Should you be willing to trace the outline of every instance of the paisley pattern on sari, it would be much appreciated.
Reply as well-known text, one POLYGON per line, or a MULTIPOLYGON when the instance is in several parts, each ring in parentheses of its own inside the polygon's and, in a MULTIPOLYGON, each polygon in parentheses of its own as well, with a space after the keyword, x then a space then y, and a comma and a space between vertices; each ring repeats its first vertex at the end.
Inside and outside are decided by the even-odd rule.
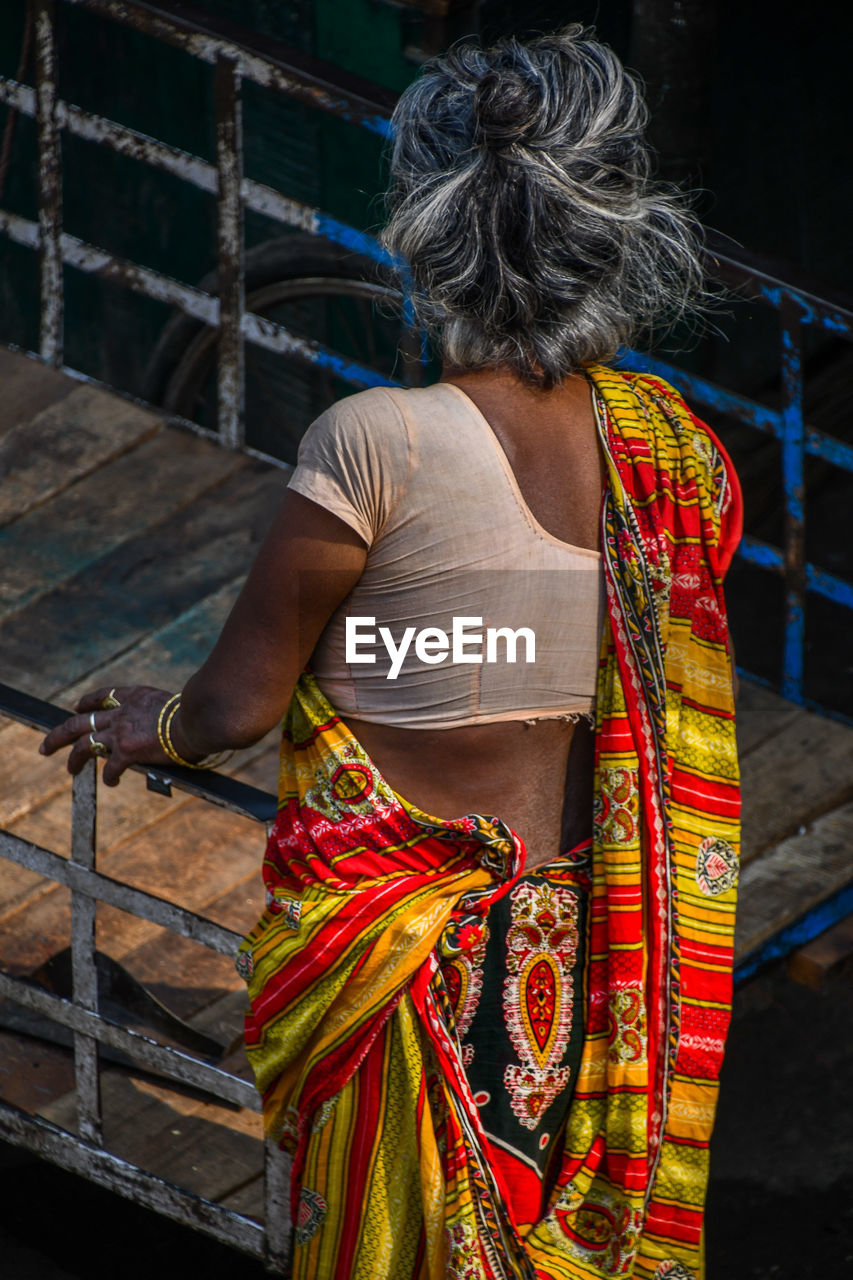
POLYGON ((307 674, 299 682, 284 726, 279 809, 263 866, 270 904, 241 947, 240 966, 251 994, 245 1039, 263 1101, 266 1130, 293 1152, 294 1277, 408 1280, 622 1277, 703 1280, 702 1229, 708 1150, 730 1005, 739 801, 732 692, 722 580, 740 535, 740 492, 721 447, 671 387, 656 378, 589 368, 607 466, 601 533, 609 618, 602 639, 596 709, 595 825, 585 870, 551 863, 547 875, 524 877, 524 845, 499 818, 473 814, 447 822, 424 814, 395 795, 307 674), (566 1104, 539 1181, 541 1200, 520 1195, 480 1111, 490 1090, 507 1090, 521 1117, 544 1113, 554 1088, 566 1104), (497 911, 509 916, 503 987, 518 1072, 472 1090, 479 1050, 468 1034, 475 1027, 477 980, 497 911), (578 1060, 568 1068, 559 1053, 573 1026, 580 1036, 578 1060), (559 876, 585 894, 581 929, 559 876), (580 972, 568 959, 572 948, 587 959, 580 972))

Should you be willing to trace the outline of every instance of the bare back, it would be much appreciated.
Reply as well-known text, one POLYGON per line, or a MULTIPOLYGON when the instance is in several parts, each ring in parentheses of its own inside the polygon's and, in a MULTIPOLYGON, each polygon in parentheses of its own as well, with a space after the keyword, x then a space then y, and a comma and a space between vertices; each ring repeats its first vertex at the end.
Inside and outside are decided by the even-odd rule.
MULTIPOLYGON (((502 818, 526 841, 529 868, 548 861, 587 835, 591 818, 592 735, 585 727, 559 720, 541 720, 531 724, 512 722, 438 730, 407 730, 351 718, 347 721, 394 790, 425 811, 446 819, 468 812, 492 813, 502 818)), ((508 460, 526 502, 538 522, 553 536, 572 545, 598 550, 603 468, 588 380, 582 376, 568 378, 561 386, 546 392, 524 385, 512 374, 486 370, 473 373, 449 373, 445 376, 469 397, 489 423, 508 460)))

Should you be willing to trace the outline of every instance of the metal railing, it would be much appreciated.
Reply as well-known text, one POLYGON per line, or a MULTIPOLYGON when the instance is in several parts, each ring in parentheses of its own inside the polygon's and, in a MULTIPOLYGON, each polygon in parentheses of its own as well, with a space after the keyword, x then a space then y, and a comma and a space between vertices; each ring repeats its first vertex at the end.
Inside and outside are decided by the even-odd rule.
MULTIPOLYGON (((36 984, 0 969, 0 997, 55 1022, 72 1033, 78 1135, 0 1100, 0 1139, 29 1149, 105 1187, 262 1260, 272 1271, 285 1268, 289 1259, 288 1159, 272 1142, 265 1143, 264 1225, 171 1183, 119 1157, 104 1147, 100 1086, 99 1044, 119 1051, 139 1066, 184 1086, 194 1086, 220 1102, 260 1111, 260 1098, 252 1084, 186 1052, 158 1042, 109 1019, 99 1009, 95 916, 98 901, 120 909, 232 958, 242 937, 216 922, 98 871, 96 850, 97 774, 94 757, 72 783, 71 854, 66 858, 6 831, 0 831, 0 856, 71 890, 71 956, 73 995, 69 1001, 36 984)), ((134 767, 146 775, 149 789, 168 795, 173 787, 265 825, 276 813, 276 797, 220 775, 193 775, 191 770, 134 767)), ((0 684, 0 715, 44 732, 64 720, 69 712, 0 684)))
POLYGON ((815 705, 804 694, 804 650, 806 595, 810 591, 853 610, 853 584, 808 562, 805 557, 805 457, 814 456, 853 474, 853 446, 805 423, 803 402, 805 330, 810 326, 833 337, 853 342, 853 308, 821 296, 807 287, 799 287, 743 257, 734 257, 721 236, 709 235, 711 266, 723 282, 779 315, 779 367, 781 375, 781 404, 775 409, 689 373, 661 360, 630 352, 623 362, 631 368, 649 370, 667 379, 696 404, 768 434, 782 443, 782 478, 785 508, 784 545, 781 549, 746 535, 741 541, 737 555, 747 563, 783 576, 786 602, 781 688, 784 697, 804 705, 815 705))
MULTIPOLYGON (((63 364, 63 264, 111 280, 147 297, 164 301, 218 331, 217 386, 217 432, 188 424, 232 447, 245 447, 243 412, 245 342, 250 342, 306 365, 322 367, 356 389, 391 383, 387 377, 315 341, 309 341, 271 320, 245 311, 243 213, 247 208, 388 265, 389 259, 372 236, 243 175, 242 81, 249 81, 349 121, 381 137, 389 136, 389 94, 361 84, 354 89, 342 72, 307 61, 266 40, 262 49, 249 33, 233 34, 233 29, 183 7, 180 18, 136 0, 28 0, 36 46, 36 88, 0 77, 0 101, 37 121, 39 222, 0 209, 0 234, 39 253, 41 265, 40 357, 48 363, 83 377, 63 364), (61 136, 63 130, 176 176, 217 198, 219 297, 84 242, 62 230, 61 136), (215 67, 216 165, 58 99, 55 3, 72 4, 147 34, 215 67)), ((781 441, 785 516, 784 546, 779 548, 747 536, 738 550, 743 561, 783 577, 786 601, 781 692, 792 701, 812 706, 803 689, 806 594, 815 593, 853 610, 853 584, 805 560, 805 458, 811 455, 853 473, 853 446, 806 425, 803 414, 803 332, 809 327, 853 341, 853 310, 763 268, 711 233, 710 248, 713 266, 726 284, 778 312, 782 402, 776 410, 653 357, 629 351, 622 363, 660 374, 684 392, 696 406, 718 411, 781 441)))
MULTIPOLYGON (((36 88, 0 77, 0 101, 37 120, 39 222, 0 210, 0 233, 38 252, 41 260, 40 357, 63 369, 63 264, 115 281, 138 293, 172 305, 218 331, 217 432, 190 425, 232 447, 245 447, 243 412, 245 342, 250 342, 304 364, 322 367, 355 388, 390 384, 391 379, 317 342, 307 340, 271 320, 245 311, 243 212, 249 209, 389 265, 390 260, 372 236, 244 176, 241 84, 245 79, 337 116, 384 138, 390 134, 388 94, 363 85, 354 90, 334 68, 286 60, 281 49, 251 47, 252 35, 242 32, 240 42, 207 15, 175 17, 139 0, 29 0, 36 43, 36 88), (145 162, 217 197, 218 297, 83 242, 62 230, 61 130, 145 162), (58 99, 55 3, 73 4, 143 32, 215 66, 216 165, 58 99)), ((747 536, 738 550, 743 561, 783 577, 786 602, 781 690, 788 699, 810 706, 803 687, 806 593, 815 593, 853 610, 853 584, 805 560, 805 457, 811 455, 853 473, 853 446, 806 425, 803 414, 803 333, 809 326, 853 342, 853 310, 764 269, 711 233, 711 265, 728 285, 778 312, 782 403, 777 410, 657 359, 634 352, 625 353, 623 364, 661 374, 699 406, 722 413, 781 440, 786 532, 782 549, 747 536)))
POLYGON ((248 341, 278 354, 326 369, 357 388, 386 384, 386 377, 318 343, 309 342, 271 320, 245 311, 243 215, 246 208, 390 266, 391 260, 373 237, 243 175, 242 83, 246 80, 348 121, 384 138, 389 132, 387 109, 356 91, 328 81, 315 69, 293 66, 268 53, 259 53, 216 31, 206 14, 204 26, 192 19, 169 15, 149 4, 111 0, 28 0, 28 15, 35 37, 36 71, 34 87, 0 76, 0 101, 37 121, 38 222, 0 209, 0 234, 40 254, 41 302, 39 356, 48 364, 83 377, 63 362, 63 264, 178 308, 218 331, 217 393, 218 427, 214 437, 230 447, 243 447, 244 342, 248 341), (217 197, 218 298, 145 266, 119 258, 62 230, 62 130, 175 176, 217 197), (216 165, 58 98, 56 4, 66 3, 100 14, 180 49, 215 68, 216 165))
MULTIPOLYGON (((85 378, 63 363, 63 267, 98 275, 137 293, 166 303, 218 330, 218 432, 188 424, 232 447, 244 448, 244 355, 246 341, 305 364, 324 368, 355 388, 387 384, 390 379, 342 354, 245 310, 243 220, 246 209, 388 264, 374 237, 244 175, 241 85, 246 80, 353 123, 380 137, 389 136, 389 96, 348 85, 345 77, 257 43, 208 17, 173 16, 137 0, 61 0, 148 34, 215 67, 216 164, 59 99, 54 0, 29 0, 29 19, 37 48, 35 86, 0 77, 0 101, 36 121, 38 154, 38 222, 0 209, 0 234, 40 255, 40 340, 37 354, 48 364, 85 378), (63 231, 61 136, 63 131, 172 175, 217 198, 218 297, 81 240, 63 231)), ((94 929, 96 902, 106 902, 231 956, 240 937, 221 925, 100 873, 95 855, 96 773, 94 760, 73 783, 71 858, 65 858, 3 831, 0 835, 0 855, 71 889, 73 998, 65 1001, 34 984, 0 971, 0 995, 61 1024, 73 1033, 79 1136, 0 1102, 0 1134, 143 1204, 265 1260, 270 1267, 284 1267, 287 1255, 286 1166, 280 1152, 266 1147, 265 1226, 145 1172, 103 1148, 98 1044, 120 1050, 135 1062, 229 1102, 260 1109, 254 1087, 214 1066, 117 1024, 99 1012, 94 929)), ((853 311, 760 267, 710 236, 715 268, 727 284, 778 312, 782 401, 776 410, 653 357, 627 352, 624 364, 659 373, 693 401, 781 440, 786 515, 784 548, 745 538, 738 553, 744 560, 785 578, 786 610, 782 692, 802 704, 805 601, 810 591, 853 609, 853 585, 804 561, 804 464, 812 455, 853 473, 853 447, 805 424, 803 416, 803 332, 809 325, 846 340, 853 340, 853 311)), ((274 815, 275 798, 225 778, 151 768, 145 771, 152 789, 177 788, 263 823, 274 815)), ((0 714, 45 731, 68 713, 0 686, 0 714)), ((773 946, 788 948, 817 931, 812 921, 795 923, 773 946)))
MULTIPOLYGON (((111 1152, 104 1144, 100 1084, 100 1046, 119 1051, 142 1071, 153 1071, 178 1085, 202 1089, 212 1100, 260 1111, 260 1098, 252 1084, 189 1053, 158 1042, 110 1019, 99 1008, 98 956, 95 939, 95 918, 98 901, 132 914, 229 957, 235 957, 241 936, 208 918, 101 872, 97 865, 97 763, 94 757, 72 783, 70 857, 65 857, 0 829, 0 856, 70 890, 72 999, 64 999, 37 983, 0 970, 0 996, 72 1032, 78 1134, 0 1099, 0 1140, 27 1149, 124 1197, 262 1260, 270 1271, 286 1272, 290 1257, 289 1160, 270 1140, 264 1143, 264 1225, 162 1178, 111 1152)), ((276 796, 218 774, 199 775, 187 769, 132 766, 145 775, 149 789, 168 796, 174 788, 262 824, 270 824, 276 813, 276 796)), ((847 886, 830 900, 803 914, 738 962, 734 974, 735 985, 810 940, 853 908, 853 886, 847 886)), ((45 733, 67 717, 68 711, 0 684, 0 716, 45 733)))

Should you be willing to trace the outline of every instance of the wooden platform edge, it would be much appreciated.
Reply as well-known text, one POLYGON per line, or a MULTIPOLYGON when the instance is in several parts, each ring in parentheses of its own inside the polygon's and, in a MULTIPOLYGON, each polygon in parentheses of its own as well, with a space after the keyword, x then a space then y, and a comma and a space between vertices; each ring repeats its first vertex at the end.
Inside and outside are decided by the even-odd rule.
POLYGON ((788 957, 787 972, 792 980, 817 990, 831 974, 841 971, 853 957, 853 914, 843 918, 805 945, 796 950, 788 957))
POLYGON ((260 1259, 264 1256, 264 1228, 253 1220, 136 1168, 123 1159, 95 1146, 47 1121, 0 1101, 0 1138, 11 1145, 24 1147, 68 1171, 77 1174, 146 1208, 153 1210, 260 1259))
POLYGON ((767 939, 759 946, 745 955, 735 964, 734 979, 736 985, 743 983, 774 961, 783 959, 815 939, 853 914, 853 880, 837 892, 767 939))

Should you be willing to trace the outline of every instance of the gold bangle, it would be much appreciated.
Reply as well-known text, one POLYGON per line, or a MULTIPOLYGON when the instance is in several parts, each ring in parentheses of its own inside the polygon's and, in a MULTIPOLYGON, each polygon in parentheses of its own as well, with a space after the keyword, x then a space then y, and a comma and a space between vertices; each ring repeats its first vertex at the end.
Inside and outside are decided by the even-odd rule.
POLYGON ((204 770, 219 767, 233 756, 233 750, 209 754, 199 762, 191 762, 183 758, 176 750, 171 738, 171 724, 180 707, 182 694, 175 694, 170 697, 161 709, 158 716, 157 727, 158 740, 164 753, 174 763, 183 767, 198 770, 204 770))
POLYGON ((175 762, 173 751, 164 734, 164 723, 166 715, 172 705, 180 701, 180 694, 174 694, 168 699, 159 712, 157 722, 157 734, 159 743, 162 750, 167 757, 175 762))

